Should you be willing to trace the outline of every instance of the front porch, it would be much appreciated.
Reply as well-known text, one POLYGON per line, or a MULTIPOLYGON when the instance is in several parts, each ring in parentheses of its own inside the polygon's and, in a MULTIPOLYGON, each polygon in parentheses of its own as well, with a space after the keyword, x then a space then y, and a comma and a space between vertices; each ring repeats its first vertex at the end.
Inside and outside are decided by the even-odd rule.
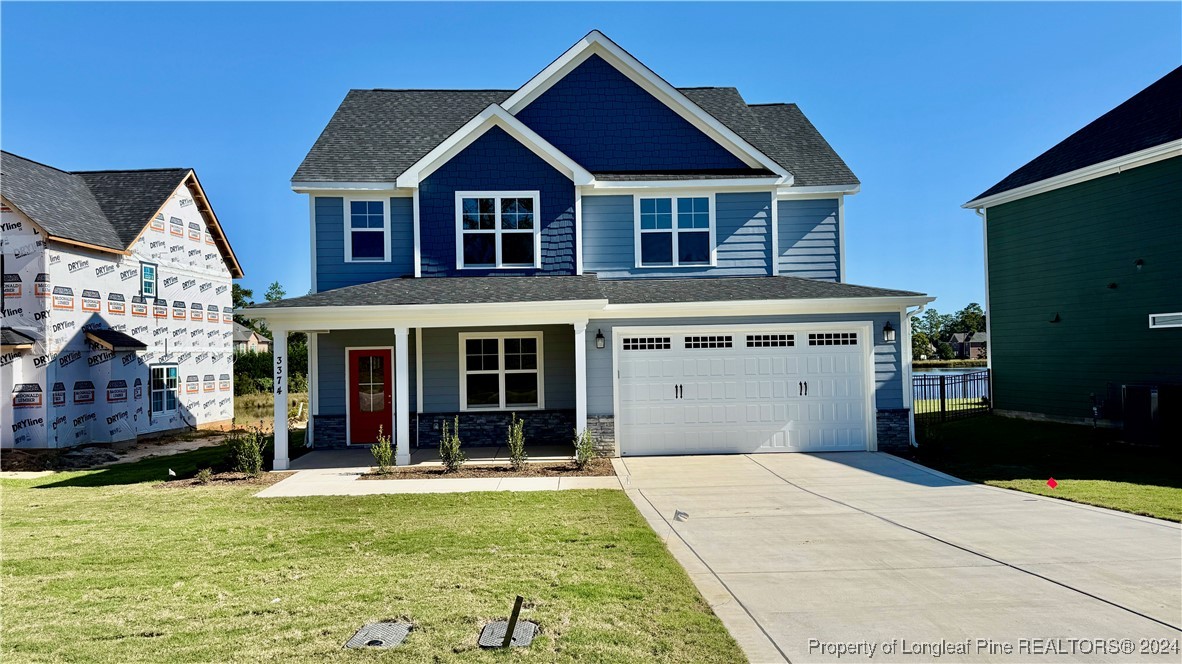
MULTIPOLYGON (((587 428, 586 364, 588 351, 587 320, 554 302, 550 311, 538 311, 535 303, 500 304, 492 310, 474 304, 460 317, 456 308, 424 312, 414 307, 384 307, 365 317, 291 321, 286 328, 274 319, 275 422, 287 421, 287 402, 280 397, 286 386, 287 332, 307 332, 310 417, 308 440, 317 451, 300 459, 299 464, 356 467, 373 465, 369 447, 381 435, 390 436, 396 447, 396 466, 438 463, 437 447, 444 427, 452 428, 458 417, 459 435, 471 463, 507 462, 506 440, 508 426, 514 414, 525 422, 526 449, 532 460, 562 461, 572 458, 574 434, 587 428)), ((275 469, 289 468, 286 430, 275 433, 275 469)))

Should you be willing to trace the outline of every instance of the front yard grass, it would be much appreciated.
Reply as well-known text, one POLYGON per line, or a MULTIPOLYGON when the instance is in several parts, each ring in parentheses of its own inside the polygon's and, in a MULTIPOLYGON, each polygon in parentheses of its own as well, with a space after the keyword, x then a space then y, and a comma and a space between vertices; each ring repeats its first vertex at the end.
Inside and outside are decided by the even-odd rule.
POLYGON ((1178 472, 1181 454, 1166 448, 1136 447, 1119 442, 1119 432, 1085 426, 1033 421, 989 415, 932 425, 915 454, 916 462, 967 480, 1173 521, 1182 521, 1182 473, 1178 472), (1058 482, 1058 488, 1047 487, 1047 480, 1052 477, 1058 482))
POLYGON ((183 478, 218 462, 222 447, 92 471, 60 473, 37 480, 1 480, 3 661, 373 661, 504 661, 507 657, 540 661, 743 661, 743 654, 688 579, 621 490, 253 499, 257 487, 206 486, 166 489, 156 486, 171 467, 183 478), (542 632, 530 648, 507 653, 480 650, 475 643, 484 621, 507 618, 516 594, 526 597, 522 618, 539 622, 542 632), (344 651, 343 644, 365 622, 406 618, 417 625, 403 646, 389 652, 344 651))

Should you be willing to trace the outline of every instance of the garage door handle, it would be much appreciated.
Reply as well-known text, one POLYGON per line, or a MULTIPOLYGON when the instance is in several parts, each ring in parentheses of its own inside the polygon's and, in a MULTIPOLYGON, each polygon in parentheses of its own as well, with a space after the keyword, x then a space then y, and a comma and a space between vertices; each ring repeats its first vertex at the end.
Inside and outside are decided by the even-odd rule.
POLYGON ((803 396, 804 394, 804 383, 802 382, 798 382, 798 396, 803 396))
POLYGON ((808 384, 806 380, 804 383, 804 395, 807 396, 808 394, 808 384))

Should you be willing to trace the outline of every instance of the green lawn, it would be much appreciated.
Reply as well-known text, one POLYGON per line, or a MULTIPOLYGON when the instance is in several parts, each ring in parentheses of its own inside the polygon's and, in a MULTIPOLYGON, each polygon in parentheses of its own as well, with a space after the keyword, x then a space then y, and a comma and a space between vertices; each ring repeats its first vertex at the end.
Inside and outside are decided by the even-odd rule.
POLYGON ((1119 432, 1082 426, 1030 421, 989 415, 934 425, 913 456, 920 463, 967 480, 1174 521, 1182 521, 1182 475, 1179 471, 1180 453, 1161 448, 1135 447, 1118 442, 1119 432), (1052 476, 1060 485, 1052 490, 1046 483, 1052 476))
POLYGON ((621 491, 583 491, 261 499, 251 497, 258 487, 157 487, 170 466, 183 477, 202 467, 217 466, 225 449, 210 448, 172 457, 28 481, 0 480, 3 635, 0 656, 4 661, 374 661, 632 661, 743 662, 742 653, 669 553, 621 491), (527 599, 522 617, 541 623, 541 634, 530 649, 509 653, 478 650, 475 640, 484 621, 507 617, 516 593, 527 599), (345 651, 341 646, 363 623, 402 617, 417 625, 402 648, 381 653, 345 651))

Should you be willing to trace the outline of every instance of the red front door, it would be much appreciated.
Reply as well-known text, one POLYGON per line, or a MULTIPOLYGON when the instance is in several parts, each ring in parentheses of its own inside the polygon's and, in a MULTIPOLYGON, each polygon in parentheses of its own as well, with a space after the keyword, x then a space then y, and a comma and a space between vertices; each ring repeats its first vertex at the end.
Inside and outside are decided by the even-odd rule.
POLYGON ((391 379, 391 351, 387 349, 359 349, 348 351, 349 381, 348 385, 350 444, 364 444, 376 442, 380 427, 385 436, 393 436, 393 385, 391 379))

